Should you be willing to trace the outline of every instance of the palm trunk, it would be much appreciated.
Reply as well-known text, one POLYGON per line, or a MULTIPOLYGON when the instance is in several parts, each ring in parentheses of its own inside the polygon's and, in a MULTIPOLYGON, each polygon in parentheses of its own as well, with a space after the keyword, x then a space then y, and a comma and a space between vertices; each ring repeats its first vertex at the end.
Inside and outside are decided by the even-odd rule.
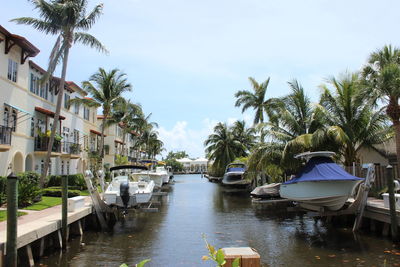
POLYGON ((100 161, 102 161, 104 157, 104 137, 105 127, 108 115, 108 112, 104 112, 106 113, 103 113, 104 119, 103 117, 103 122, 101 126, 101 139, 99 151, 100 157, 100 161))
POLYGON ((397 170, 399 170, 400 166, 400 122, 398 121, 393 121, 393 125, 395 129, 395 137, 396 145, 397 163, 397 170))
POLYGON ((46 177, 48 171, 50 160, 52 149, 54 143, 55 135, 57 130, 61 108, 64 89, 66 75, 68 60, 69 51, 70 47, 68 44, 65 48, 64 53, 63 64, 62 69, 62 73, 60 82, 60 86, 57 99, 56 110, 54 115, 54 119, 53 123, 50 137, 48 145, 46 157, 45 159, 44 170, 40 178, 40 185, 42 189, 44 186, 45 177, 46 177))

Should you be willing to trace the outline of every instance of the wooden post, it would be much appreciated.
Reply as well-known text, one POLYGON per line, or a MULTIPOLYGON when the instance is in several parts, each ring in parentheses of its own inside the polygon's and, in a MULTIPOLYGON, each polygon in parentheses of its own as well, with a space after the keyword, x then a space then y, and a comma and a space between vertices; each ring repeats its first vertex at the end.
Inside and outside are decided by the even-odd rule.
POLYGON ((17 267, 17 218, 18 196, 18 181, 17 176, 12 172, 7 178, 7 231, 6 254, 6 266, 13 267, 17 267))
POLYGON ((68 215, 68 177, 69 176, 65 175, 61 177, 62 181, 62 229, 62 248, 65 249, 67 248, 68 232, 67 227, 68 229, 68 221, 67 223, 68 215))
POLYGON ((397 242, 398 236, 397 220, 396 211, 396 206, 394 190, 394 188, 393 169, 391 165, 388 165, 386 169, 388 189, 389 197, 390 218, 391 224, 391 231, 392 239, 397 242))

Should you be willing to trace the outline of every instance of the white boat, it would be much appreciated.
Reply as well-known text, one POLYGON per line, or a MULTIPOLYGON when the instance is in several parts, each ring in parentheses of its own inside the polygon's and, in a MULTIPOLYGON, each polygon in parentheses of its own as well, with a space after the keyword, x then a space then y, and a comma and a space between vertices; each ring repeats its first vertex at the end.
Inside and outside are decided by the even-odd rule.
POLYGON ((106 204, 111 206, 115 206, 126 209, 133 208, 145 203, 149 203, 151 200, 155 184, 146 173, 141 172, 148 168, 144 166, 134 165, 123 165, 121 166, 117 166, 110 168, 111 174, 113 178, 111 182, 108 186, 103 195, 103 198, 106 204))
POLYGON ((281 183, 269 183, 271 184, 266 184, 257 187, 250 193, 252 197, 263 198, 272 198, 279 197, 280 195, 279 191, 281 183))
POLYGON ((325 209, 335 211, 341 209, 347 200, 351 195, 356 185, 360 183, 363 179, 349 174, 341 167, 335 163, 331 158, 334 154, 333 152, 321 151, 323 152, 312 152, 302 153, 302 157, 309 160, 297 176, 290 180, 281 184, 280 189, 280 196, 298 202, 301 207, 312 210, 319 211, 325 209))
POLYGON ((142 171, 145 173, 149 175, 150 179, 154 181, 156 190, 157 189, 160 189, 162 187, 164 180, 163 175, 154 171, 142 171))
POLYGON ((166 168, 169 176, 169 180, 172 180, 173 178, 173 171, 171 166, 167 166, 166 168))
POLYGON ((155 173, 161 175, 163 182, 163 184, 165 184, 169 183, 170 175, 168 173, 167 169, 163 166, 158 166, 157 168, 156 166, 155 173))
POLYGON ((250 181, 249 181, 244 178, 244 174, 246 170, 246 165, 241 163, 232 163, 227 165, 224 176, 223 175, 222 184, 225 186, 233 188, 237 188, 246 189, 250 185, 250 181))

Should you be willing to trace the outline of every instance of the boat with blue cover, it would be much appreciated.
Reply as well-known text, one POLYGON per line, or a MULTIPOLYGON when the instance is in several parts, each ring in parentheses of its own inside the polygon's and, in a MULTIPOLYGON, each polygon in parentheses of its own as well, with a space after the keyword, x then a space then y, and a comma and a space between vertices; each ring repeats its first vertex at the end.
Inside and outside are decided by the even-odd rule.
POLYGON ((298 202, 301 207, 312 210, 319 211, 322 209, 326 209, 334 211, 341 209, 349 197, 351 196, 354 189, 364 179, 352 175, 346 172, 342 167, 338 165, 332 160, 333 152, 308 152, 297 156, 308 160, 306 164, 294 178, 281 184, 280 189, 280 196, 298 202))
POLYGON ((222 184, 225 186, 235 188, 247 189, 250 185, 250 181, 249 181, 244 178, 244 174, 246 170, 246 165, 242 163, 232 163, 227 165, 224 176, 223 175, 222 184))

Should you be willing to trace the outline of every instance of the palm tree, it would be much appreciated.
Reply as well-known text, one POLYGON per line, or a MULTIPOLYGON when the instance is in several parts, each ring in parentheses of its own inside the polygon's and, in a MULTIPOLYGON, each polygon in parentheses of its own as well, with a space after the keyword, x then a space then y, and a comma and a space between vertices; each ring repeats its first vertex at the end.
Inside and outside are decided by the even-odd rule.
MULTIPOLYGON (((321 128, 330 138, 335 140, 339 145, 339 154, 343 157, 345 166, 349 166, 354 162, 358 162, 357 149, 362 146, 369 146, 382 143, 387 140, 390 135, 390 129, 386 126, 387 118, 381 109, 376 111, 372 109, 371 103, 366 95, 362 93, 359 81, 359 75, 356 73, 344 73, 337 79, 334 77, 328 79, 328 85, 322 85, 323 92, 321 96, 320 104, 324 122, 324 127, 321 128), (327 88, 329 84, 332 89, 327 88)), ((324 139, 324 136, 317 132, 313 135, 318 135, 324 139)), ((315 138, 316 141, 321 138, 315 138)))
POLYGON ((254 120, 254 124, 260 123, 264 122, 264 112, 268 112, 269 100, 265 101, 265 96, 270 80, 270 78, 260 84, 253 78, 249 76, 249 80, 252 85, 254 92, 246 90, 242 90, 235 93, 236 101, 235 106, 238 107, 242 106, 242 113, 246 111, 250 107, 256 110, 254 120))
POLYGON ((248 155, 248 153, 255 144, 256 137, 255 134, 255 129, 251 127, 250 128, 246 128, 245 121, 241 120, 243 121, 236 121, 231 128, 232 133, 235 139, 241 143, 245 148, 245 150, 240 149, 236 154, 239 157, 244 157, 248 155))
POLYGON ((218 175, 222 175, 223 172, 226 165, 234 161, 236 157, 237 157, 246 153, 246 148, 240 141, 236 139, 233 133, 229 127, 224 123, 219 122, 214 128, 214 133, 210 134, 204 143, 206 147, 205 150, 210 160, 214 160, 213 166, 215 169, 218 175))
POLYGON ((87 45, 100 51, 106 52, 104 46, 94 37, 86 32, 94 25, 102 11, 103 5, 101 4, 96 5, 90 13, 86 13, 88 2, 87 0, 52 0, 48 1, 42 0, 32 0, 35 9, 39 10, 40 19, 29 17, 24 17, 13 19, 15 23, 29 25, 41 32, 57 36, 56 42, 51 52, 48 69, 45 78, 51 77, 58 63, 62 60, 62 69, 55 114, 48 147, 47 155, 45 161, 44 170, 41 176, 40 183, 43 188, 44 180, 48 170, 54 139, 58 126, 64 88, 68 62, 69 53, 70 49, 74 43, 79 43, 87 45))
POLYGON ((110 126, 114 124, 118 124, 122 128, 123 134, 122 147, 122 151, 124 151, 124 147, 126 142, 126 136, 134 133, 138 125, 142 124, 144 119, 143 116, 143 112, 140 104, 135 104, 130 102, 130 100, 121 99, 121 101, 118 101, 113 104, 112 113, 106 127, 110 126))
POLYGON ((398 48, 387 45, 382 48, 372 53, 369 57, 366 65, 363 69, 362 76, 364 80, 366 94, 376 101, 381 100, 386 106, 386 113, 390 119, 394 128, 396 145, 397 163, 400 167, 400 108, 399 104, 400 92, 400 51, 398 48))
POLYGON ((121 72, 117 69, 113 69, 108 72, 101 68, 89 78, 89 80, 82 83, 84 91, 88 93, 92 98, 85 98, 81 99, 77 98, 69 100, 72 103, 77 103, 92 107, 102 107, 103 120, 101 126, 101 139, 99 151, 100 157, 102 159, 104 155, 104 132, 109 120, 111 119, 112 109, 114 105, 123 101, 122 93, 133 90, 131 84, 127 81, 125 73, 121 72))

